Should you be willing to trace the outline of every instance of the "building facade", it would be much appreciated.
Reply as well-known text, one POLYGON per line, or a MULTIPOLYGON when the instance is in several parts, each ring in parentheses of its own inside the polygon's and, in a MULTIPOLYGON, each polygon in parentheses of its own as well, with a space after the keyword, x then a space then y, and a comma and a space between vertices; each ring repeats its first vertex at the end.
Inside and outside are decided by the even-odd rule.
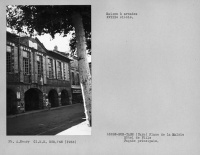
POLYGON ((71 86, 72 98, 72 102, 75 103, 83 103, 83 101, 81 89, 79 76, 78 65, 78 61, 76 56, 73 56, 72 59, 73 60, 69 63, 71 63, 70 67, 71 65, 70 71, 71 69, 71 86))
POLYGON ((59 52, 47 50, 41 42, 36 38, 24 37, 20 37, 11 33, 7 32, 6 58, 7 82, 7 115, 12 114, 34 110, 42 109, 46 108, 46 103, 49 102, 51 103, 51 107, 65 106, 66 105, 72 104, 71 86, 70 67, 70 63, 71 59, 66 56, 59 53, 59 52))

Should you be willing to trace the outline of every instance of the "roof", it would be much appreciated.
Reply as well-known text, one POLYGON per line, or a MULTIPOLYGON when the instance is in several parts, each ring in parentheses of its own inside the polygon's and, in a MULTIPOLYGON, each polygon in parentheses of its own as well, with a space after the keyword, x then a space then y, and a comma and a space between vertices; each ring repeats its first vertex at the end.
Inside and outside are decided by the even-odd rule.
POLYGON ((48 52, 57 54, 70 60, 71 61, 73 60, 69 58, 67 54, 67 53, 57 51, 53 50, 54 51, 48 50, 48 52))
POLYGON ((7 31, 7 40, 10 40, 14 42, 15 43, 19 44, 20 41, 21 45, 23 43, 22 40, 28 38, 26 39, 33 39, 46 51, 51 53, 51 52, 59 55, 70 60, 71 61, 73 60, 69 58, 67 54, 67 53, 62 52, 58 51, 53 51, 45 49, 47 48, 42 44, 44 43, 41 43, 39 39, 37 37, 35 38, 30 37, 26 36, 21 37, 18 35, 11 33, 7 31), (21 40, 18 38, 24 38, 21 40))
POLYGON ((36 37, 35 40, 39 43, 41 47, 45 49, 47 51, 48 51, 44 45, 43 46, 43 42, 42 44, 39 39, 36 37))
POLYGON ((11 33, 7 31, 6 32, 6 39, 9 40, 10 40, 16 43, 19 43, 19 36, 15 34, 11 33))

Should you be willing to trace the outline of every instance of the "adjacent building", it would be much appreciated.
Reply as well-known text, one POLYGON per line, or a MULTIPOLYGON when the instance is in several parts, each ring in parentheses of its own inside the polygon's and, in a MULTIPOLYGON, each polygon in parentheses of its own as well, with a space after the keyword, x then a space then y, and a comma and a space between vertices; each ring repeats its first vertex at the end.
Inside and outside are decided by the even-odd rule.
POLYGON ((70 64, 71 68, 70 67, 71 74, 71 88, 73 103, 83 103, 83 101, 81 89, 79 76, 78 65, 78 61, 76 56, 73 56, 72 59, 71 63, 70 61, 71 65, 70 64))
MULTIPOLYGON (((34 110, 43 109, 46 107, 46 103, 49 102, 51 103, 51 107, 57 107, 72 104, 73 87, 70 86, 72 81, 72 86, 80 84, 79 79, 73 80, 76 78, 71 79, 70 72, 70 63, 71 59, 66 56, 55 50, 51 51, 47 50, 41 42, 37 38, 25 37, 20 37, 14 34, 7 32, 7 44, 6 49, 7 71, 7 115, 12 114, 34 110)), ((71 74, 73 78, 77 72, 74 72, 71 74)))

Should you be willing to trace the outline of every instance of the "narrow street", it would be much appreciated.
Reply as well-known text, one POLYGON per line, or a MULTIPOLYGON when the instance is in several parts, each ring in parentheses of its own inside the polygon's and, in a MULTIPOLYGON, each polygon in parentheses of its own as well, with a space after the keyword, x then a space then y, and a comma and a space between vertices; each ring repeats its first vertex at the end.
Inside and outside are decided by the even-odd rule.
POLYGON ((64 106, 62 107, 49 110, 44 110, 37 112, 28 112, 24 114, 16 115, 16 117, 8 116, 7 119, 7 135, 55 135, 60 132, 80 123, 84 121, 85 119, 84 109, 83 104, 72 104, 74 105, 64 106))

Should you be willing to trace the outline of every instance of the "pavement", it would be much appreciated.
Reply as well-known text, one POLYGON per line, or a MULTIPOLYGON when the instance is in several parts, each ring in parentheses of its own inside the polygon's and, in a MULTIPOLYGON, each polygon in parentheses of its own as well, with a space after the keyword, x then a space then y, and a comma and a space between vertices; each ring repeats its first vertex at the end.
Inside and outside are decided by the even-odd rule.
POLYGON ((89 124, 82 114, 84 114, 84 109, 81 104, 72 104, 74 105, 70 105, 62 107, 51 108, 51 110, 50 111, 46 109, 30 111, 23 113, 20 114, 7 116, 7 134, 10 135, 38 135, 39 132, 42 135, 91 135, 91 127, 89 127, 89 124))
MULTIPOLYGON (((12 115, 8 115, 7 118, 12 118, 21 116, 26 115, 37 113, 43 112, 44 111, 48 111, 48 109, 47 108, 43 109, 30 111, 24 112, 26 113, 21 113, 12 115)), ((71 104, 73 105, 69 105, 62 107, 64 106, 56 107, 51 107, 50 111, 51 110, 54 110, 63 108, 73 106, 76 104, 71 104)))
POLYGON ((72 127, 57 134, 58 135, 91 135, 91 127, 89 127, 89 122, 87 121, 85 121, 81 123, 72 127))

